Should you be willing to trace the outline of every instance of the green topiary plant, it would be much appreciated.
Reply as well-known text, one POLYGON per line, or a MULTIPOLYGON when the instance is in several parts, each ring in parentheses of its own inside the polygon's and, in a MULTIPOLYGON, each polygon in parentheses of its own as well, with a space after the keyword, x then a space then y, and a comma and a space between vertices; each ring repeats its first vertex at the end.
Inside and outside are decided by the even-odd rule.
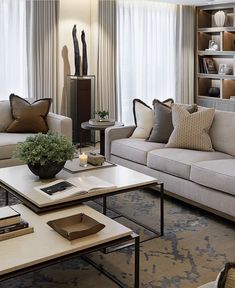
POLYGON ((32 165, 36 165, 45 166, 53 164, 58 164, 65 163, 66 160, 71 160, 75 157, 76 149, 74 145, 68 141, 66 137, 62 135, 59 135, 49 131, 47 134, 38 133, 37 135, 27 137, 26 140, 18 145, 13 157, 22 160, 26 163, 32 165))
POLYGON ((100 118, 100 119, 104 120, 106 117, 107 116, 109 115, 109 112, 104 110, 102 111, 96 111, 95 115, 96 113, 100 118))

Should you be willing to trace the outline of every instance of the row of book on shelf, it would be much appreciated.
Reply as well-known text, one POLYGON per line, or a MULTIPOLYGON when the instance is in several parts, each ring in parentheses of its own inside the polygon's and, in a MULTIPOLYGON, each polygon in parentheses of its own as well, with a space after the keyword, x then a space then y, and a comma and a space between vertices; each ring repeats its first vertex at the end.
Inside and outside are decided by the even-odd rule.
POLYGON ((20 213, 16 211, 13 207, 9 206, 3 206, 5 207, 0 207, 0 241, 8 239, 27 234, 33 232, 33 227, 30 227, 28 222, 23 219, 22 218, 20 213))
POLYGON ((200 73, 211 74, 217 74, 218 72, 216 68, 215 61, 214 62, 213 58, 209 57, 205 57, 199 56, 199 69, 200 73))

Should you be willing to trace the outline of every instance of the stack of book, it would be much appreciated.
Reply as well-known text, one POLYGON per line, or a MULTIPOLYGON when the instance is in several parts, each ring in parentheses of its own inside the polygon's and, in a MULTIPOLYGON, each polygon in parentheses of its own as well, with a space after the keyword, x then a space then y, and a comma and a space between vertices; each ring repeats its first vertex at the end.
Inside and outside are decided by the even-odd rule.
POLYGON ((12 207, 8 206, 3 206, 5 207, 0 207, 0 241, 4 240, 23 235, 33 232, 33 227, 29 227, 29 223, 22 219, 20 213, 13 209, 12 207))

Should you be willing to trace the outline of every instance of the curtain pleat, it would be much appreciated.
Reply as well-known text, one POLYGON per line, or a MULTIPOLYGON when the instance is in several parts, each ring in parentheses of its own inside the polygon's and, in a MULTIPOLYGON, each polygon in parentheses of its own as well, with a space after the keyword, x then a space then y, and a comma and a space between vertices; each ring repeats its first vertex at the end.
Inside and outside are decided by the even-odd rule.
POLYGON ((112 0, 99 0, 99 13, 98 42, 98 63, 97 86, 97 93, 96 110, 108 110, 110 118, 116 119, 116 101, 116 47, 116 1, 112 0))
POLYGON ((189 6, 185 6, 179 5, 177 11, 177 36, 176 57, 177 61, 176 70, 177 79, 176 77, 176 101, 181 103, 190 104, 194 103, 194 54, 195 26, 195 7, 189 6))
POLYGON ((29 39, 28 42, 28 55, 29 63, 28 61, 29 97, 38 99, 45 98, 53 98, 52 111, 58 112, 57 85, 57 37, 58 11, 59 1, 55 0, 35 0, 33 1, 27 1, 27 23, 29 39))

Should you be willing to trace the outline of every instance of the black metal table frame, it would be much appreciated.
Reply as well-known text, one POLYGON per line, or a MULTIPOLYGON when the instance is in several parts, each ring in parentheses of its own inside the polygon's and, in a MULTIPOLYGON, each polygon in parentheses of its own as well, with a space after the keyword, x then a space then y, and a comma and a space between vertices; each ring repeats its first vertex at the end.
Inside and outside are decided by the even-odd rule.
POLYGON ((164 183, 155 181, 157 182, 145 185, 140 185, 137 187, 128 188, 114 191, 104 195, 95 195, 80 199, 74 200, 43 207, 39 207, 18 193, 18 192, 11 189, 6 185, 0 182, 0 186, 4 189, 6 193, 6 205, 10 204, 9 203, 9 199, 8 194, 9 193, 13 195, 21 201, 29 208, 36 213, 39 214, 50 211, 54 211, 54 210, 79 204, 92 200, 98 199, 99 198, 103 198, 103 213, 105 216, 107 212, 107 197, 127 192, 137 189, 156 187, 157 186, 161 188, 159 189, 160 195, 160 232, 142 223, 139 223, 136 219, 132 218, 125 214, 119 212, 113 208, 108 208, 110 210, 120 215, 141 226, 155 234, 155 236, 150 239, 164 235, 164 183))
POLYGON ((23 268, 19 270, 0 275, 0 282, 5 281, 9 279, 42 269, 51 265, 57 264, 63 261, 69 260, 80 256, 99 271, 121 287, 127 287, 124 284, 109 272, 99 265, 94 262, 86 256, 83 256, 96 251, 105 249, 111 246, 121 244, 127 241, 133 240, 135 242, 131 245, 135 244, 134 245, 134 288, 139 288, 140 256, 139 245, 140 247, 139 235, 132 233, 131 235, 107 242, 107 243, 96 245, 92 247, 82 250, 83 251, 74 252, 70 254, 58 257, 54 259, 48 260, 38 264, 23 268))

